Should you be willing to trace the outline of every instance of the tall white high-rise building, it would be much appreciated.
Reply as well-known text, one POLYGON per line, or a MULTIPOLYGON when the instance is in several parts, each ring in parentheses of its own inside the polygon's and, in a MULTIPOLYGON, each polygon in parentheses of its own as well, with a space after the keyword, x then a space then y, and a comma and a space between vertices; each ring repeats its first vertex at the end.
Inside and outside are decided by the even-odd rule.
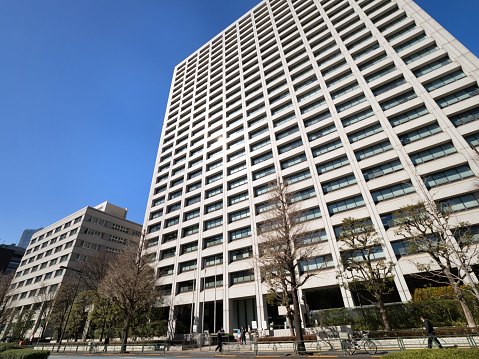
MULTIPOLYGON (((6 308, 11 311, 10 320, 14 322, 20 320, 24 311, 33 310, 32 324, 26 334, 38 337, 42 334, 45 320, 42 313, 51 303, 58 288, 65 282, 79 283, 81 272, 84 268, 84 263, 102 251, 109 253, 118 253, 122 251, 127 241, 140 235, 141 225, 126 219, 127 209, 119 207, 108 202, 104 202, 94 207, 86 207, 36 232, 28 244, 11 285, 6 308)), ((2 333, 4 337, 11 336, 15 326, 9 326, 2 333)), ((54 332, 48 331, 43 335, 51 336, 54 332)), ((89 275, 85 273, 84 278, 89 275)))
POLYGON ((317 257, 318 276, 307 283, 300 296, 306 300, 310 310, 357 305, 357 298, 340 286, 336 277, 340 256, 335 232, 344 217, 369 218, 384 240, 382 255, 395 263, 395 290, 388 301, 409 301, 414 288, 419 285, 411 275, 417 269, 408 262, 403 240, 394 234, 391 213, 402 206, 427 199, 452 202, 459 218, 476 224, 472 230, 477 232, 479 220, 479 196, 475 182, 479 172, 479 159, 475 147, 479 147, 479 60, 411 0, 265 0, 177 66, 174 72, 145 219, 149 250, 156 254, 158 282, 171 309, 169 317, 210 332, 222 326, 228 331, 256 322, 282 323, 276 308, 268 306, 265 300, 266 288, 248 258, 257 253, 257 214, 265 210, 267 183, 279 176, 295 190, 303 208, 307 210, 310 228, 318 230, 323 254, 317 257))

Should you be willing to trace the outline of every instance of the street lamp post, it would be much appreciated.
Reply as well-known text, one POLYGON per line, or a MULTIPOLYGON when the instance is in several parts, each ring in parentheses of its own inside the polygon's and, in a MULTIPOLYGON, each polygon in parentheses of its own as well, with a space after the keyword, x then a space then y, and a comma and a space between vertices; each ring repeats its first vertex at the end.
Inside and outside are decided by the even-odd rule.
POLYGON ((60 336, 57 350, 57 354, 59 352, 64 334, 65 334, 68 322, 73 306, 80 284, 80 283, 82 279, 83 271, 72 268, 68 268, 64 266, 60 266, 60 269, 64 269, 67 270, 69 269, 75 272, 80 273, 80 276, 77 284, 75 290, 73 297, 73 300, 69 309, 66 320, 65 319, 65 324, 60 336))

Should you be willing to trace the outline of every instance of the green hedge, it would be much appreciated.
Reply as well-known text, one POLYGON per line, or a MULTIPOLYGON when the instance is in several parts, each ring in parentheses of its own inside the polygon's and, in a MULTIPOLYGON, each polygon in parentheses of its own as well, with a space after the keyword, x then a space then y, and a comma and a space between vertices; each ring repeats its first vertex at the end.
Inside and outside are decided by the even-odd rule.
POLYGON ((24 349, 24 347, 19 345, 16 343, 0 343, 0 352, 3 352, 7 350, 18 349, 24 349))
MULTIPOLYGON (((423 325, 420 319, 420 315, 425 315, 435 327, 452 326, 462 326, 467 325, 460 303, 456 300, 452 299, 432 299, 423 301, 408 303, 402 303, 386 305, 386 308, 392 329, 422 328, 423 325)), ((355 330, 380 330, 384 329, 382 320, 378 308, 371 306, 358 308, 343 308, 322 310, 315 313, 311 318, 317 320, 319 326, 352 325, 355 330)), ((479 316, 477 313, 477 306, 472 308, 477 321, 479 316)))
POLYGON ((445 350, 437 349, 426 349, 424 350, 412 350, 400 352, 393 353, 382 356, 383 359, 448 359, 452 358, 457 359, 475 359, 479 358, 479 349, 443 349, 445 350))
POLYGON ((3 352, 0 353, 0 359, 47 359, 50 354, 50 351, 44 350, 22 349, 24 350, 11 349, 13 350, 7 350, 3 352))

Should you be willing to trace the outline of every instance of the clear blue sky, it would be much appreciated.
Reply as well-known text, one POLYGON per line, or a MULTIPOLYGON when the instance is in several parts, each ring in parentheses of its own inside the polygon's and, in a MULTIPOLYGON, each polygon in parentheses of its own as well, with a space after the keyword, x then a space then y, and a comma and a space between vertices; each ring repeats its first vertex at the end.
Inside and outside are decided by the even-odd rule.
MULTIPOLYGON (((88 205, 94 206, 106 200, 129 209, 128 219, 142 224, 173 70, 176 65, 257 4, 259 0, 29 0, 1 0, 0 8, 0 243, 16 243, 24 229, 44 227, 88 205)), ((477 19, 479 8, 479 0, 461 0, 453 2, 446 0, 416 0, 425 10, 475 54, 479 54, 477 19)))

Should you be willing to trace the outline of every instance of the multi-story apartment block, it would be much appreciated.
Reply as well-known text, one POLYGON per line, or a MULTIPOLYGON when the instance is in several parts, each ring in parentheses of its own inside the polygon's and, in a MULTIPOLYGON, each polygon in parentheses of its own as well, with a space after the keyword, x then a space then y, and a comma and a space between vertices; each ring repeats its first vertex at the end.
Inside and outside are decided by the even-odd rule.
MULTIPOLYGON (((79 282, 79 271, 82 271, 84 263, 101 251, 118 253, 124 248, 126 241, 140 234, 141 230, 141 225, 126 219, 127 210, 107 202, 104 202, 94 207, 86 207, 35 233, 28 246, 14 277, 9 294, 8 307, 12 312, 11 318, 15 321, 23 310, 34 309, 33 328, 28 332, 36 337, 40 335, 42 330, 41 326, 42 312, 48 304, 48 300, 53 299, 54 294, 61 284, 67 281, 79 282)), ((8 336, 9 332, 2 335, 8 336)))
POLYGON ((198 330, 213 330, 223 326, 227 331, 256 322, 283 322, 275 308, 267 305, 265 295, 267 291, 249 258, 257 253, 258 214, 265 210, 267 183, 279 176, 295 191, 310 220, 310 228, 318 231, 323 255, 318 257, 318 275, 303 287, 300 296, 305 298, 310 310, 358 305, 357 298, 340 286, 335 274, 341 258, 335 234, 344 217, 370 218, 384 242, 381 255, 395 263, 395 291, 389 301, 408 301, 417 283, 411 275, 416 269, 405 256, 404 243, 395 233, 391 213, 402 206, 422 200, 449 201, 460 219, 475 223, 474 232, 479 222, 479 195, 475 181, 479 173, 479 160, 474 147, 479 147, 479 60, 411 0, 265 0, 177 66, 174 72, 145 219, 149 251, 156 254, 158 282, 171 309, 169 318, 181 320, 189 327, 191 311, 198 330))

